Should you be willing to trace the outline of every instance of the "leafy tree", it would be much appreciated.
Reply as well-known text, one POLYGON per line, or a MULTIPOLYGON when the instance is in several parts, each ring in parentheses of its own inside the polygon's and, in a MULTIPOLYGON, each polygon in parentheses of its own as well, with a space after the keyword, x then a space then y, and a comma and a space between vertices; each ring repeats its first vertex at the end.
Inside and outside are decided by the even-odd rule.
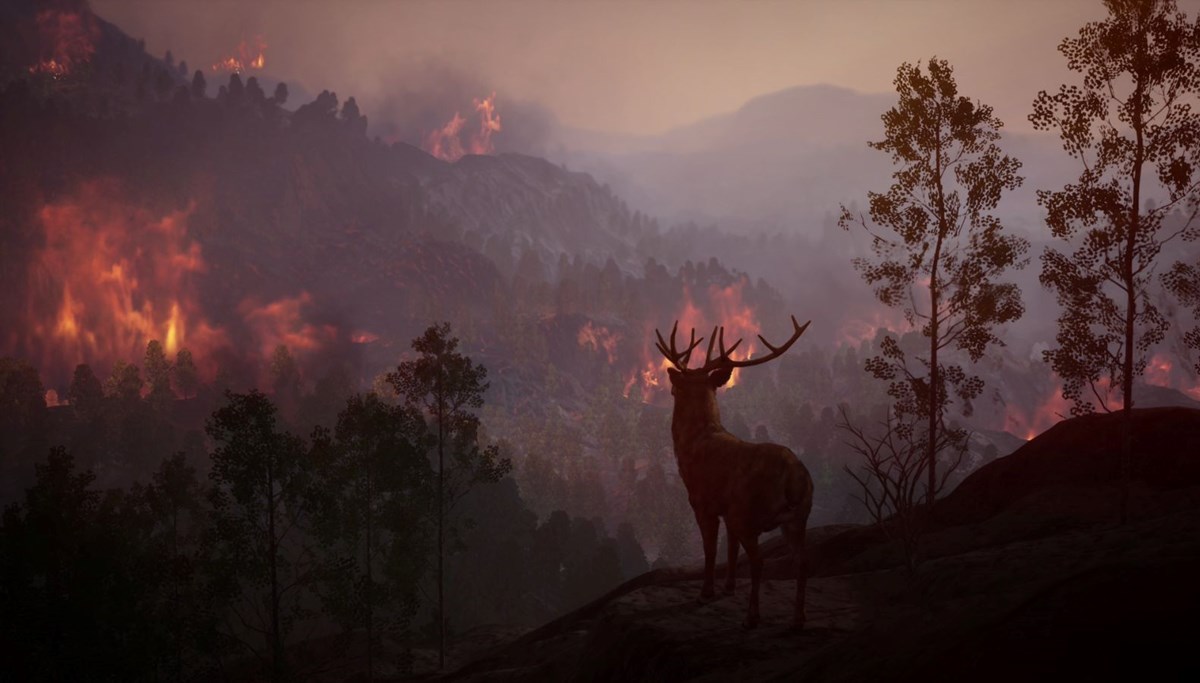
POLYGON ((75 369, 68 390, 68 400, 78 416, 87 419, 91 419, 99 415, 104 397, 103 387, 89 365, 85 364, 78 364, 75 369))
POLYGON ((288 98, 288 89, 286 83, 282 82, 279 82, 274 90, 273 99, 276 104, 280 106, 284 105, 288 98))
POLYGON ((198 100, 203 99, 206 95, 207 83, 204 75, 201 70, 196 70, 192 80, 192 93, 194 98, 198 100))
POLYGON ((478 441, 479 419, 473 411, 483 407, 483 393, 487 390, 486 369, 458 351, 458 339, 453 337, 448 322, 431 326, 411 344, 418 358, 400 364, 395 372, 389 373, 388 380, 411 408, 421 411, 431 421, 434 434, 433 447, 436 451, 434 519, 437 531, 437 568, 439 668, 444 667, 446 646, 445 575, 446 532, 450 517, 457 502, 477 484, 497 482, 511 470, 510 460, 500 458, 496 445, 480 448, 478 441))
POLYGON ((130 680, 142 677, 161 653, 153 622, 148 618, 147 597, 157 589, 158 577, 146 551, 147 521, 140 499, 117 491, 104 495, 92 487, 95 477, 90 471, 77 472, 71 455, 62 447, 51 449, 46 462, 36 465, 36 483, 27 490, 23 503, 6 508, 0 534, 0 650, 6 675, 15 680, 130 680))
POLYGON ((309 511, 309 469, 301 439, 277 429, 277 410, 268 397, 256 390, 245 394, 226 393, 227 403, 214 412, 206 426, 206 432, 218 445, 212 454, 210 502, 213 512, 207 553, 217 588, 230 598, 242 595, 243 603, 231 601, 229 609, 242 628, 229 627, 225 634, 243 644, 270 668, 272 681, 284 680, 287 667, 284 646, 287 636, 296 619, 306 614, 299 594, 313 579, 309 555, 300 536, 309 511), (266 652, 261 652, 245 635, 264 641, 266 652))
POLYGON ((269 373, 272 388, 276 396, 294 398, 298 395, 300 387, 300 375, 298 366, 286 345, 279 345, 275 349, 270 360, 269 373))
POLYGON ((1200 147, 1200 115, 1192 109, 1200 83, 1200 20, 1191 24, 1173 0, 1105 0, 1108 18, 1086 24, 1075 38, 1065 38, 1059 46, 1071 70, 1083 74, 1083 85, 1062 85, 1057 93, 1039 92, 1029 119, 1038 130, 1057 129, 1067 152, 1084 166, 1077 182, 1058 191, 1038 190, 1038 202, 1045 208, 1050 232, 1075 248, 1070 255, 1049 247, 1043 254, 1041 283, 1054 291, 1063 309, 1058 319, 1057 346, 1044 354, 1063 382, 1063 397, 1072 401, 1073 415, 1109 409, 1109 392, 1118 391, 1123 414, 1121 520, 1126 520, 1132 443, 1133 382, 1146 368, 1148 351, 1163 338, 1171 323, 1155 304, 1150 290, 1157 261, 1165 245, 1179 237, 1194 239, 1199 233, 1190 219, 1178 226, 1164 221, 1170 211, 1189 204, 1194 214, 1200 184, 1196 158, 1200 147), (1167 200, 1152 208, 1145 203, 1152 193, 1167 200))
POLYGON ((184 453, 180 452, 164 460, 154 474, 151 485, 145 489, 145 495, 154 523, 152 539, 154 554, 163 577, 163 587, 154 620, 165 632, 164 659, 172 680, 183 680, 185 668, 195 664, 194 658, 210 644, 213 625, 211 611, 200 581, 200 539, 206 517, 201 486, 194 467, 188 464, 184 453))
MULTIPOLYGON (((0 359, 0 467, 4 467, 6 458, 27 455, 35 456, 42 448, 47 412, 44 387, 36 369, 26 361, 6 357, 0 359)), ((23 458, 17 458, 25 462, 31 461, 23 458)))
POLYGON ((174 399, 174 395, 171 389, 171 364, 167 359, 161 343, 155 339, 147 344, 144 361, 144 367, 146 371, 146 378, 150 386, 148 397, 152 403, 160 406, 174 399))
POLYGON ((926 499, 931 503, 938 488, 936 466, 938 453, 966 435, 946 428, 944 420, 952 389, 969 413, 971 400, 981 392, 983 383, 955 364, 943 364, 943 351, 959 350, 978 362, 989 345, 1002 343, 994 333, 995 326, 1020 318, 1024 309, 1017 286, 996 281, 1010 267, 1024 267, 1028 240, 1004 234, 1000 221, 992 215, 1003 192, 1020 186, 1019 161, 1003 154, 997 144, 1002 124, 989 106, 960 95, 949 62, 932 57, 925 69, 905 62, 898 69, 895 83, 899 98, 897 105, 883 114, 885 140, 869 143, 872 148, 888 153, 898 167, 887 193, 868 193, 870 224, 888 230, 880 233, 843 205, 840 223, 845 230, 857 223, 871 235, 875 259, 859 258, 853 262, 882 304, 899 309, 927 340, 927 351, 912 361, 893 336, 884 339, 881 355, 870 359, 865 366, 875 377, 890 382, 889 391, 899 415, 918 415, 925 421, 926 499))
POLYGON ((176 356, 173 372, 175 384, 184 399, 194 396, 199 386, 198 372, 191 351, 186 348, 180 348, 176 356))
POLYGON ((123 404, 136 403, 140 398, 144 383, 141 377, 139 367, 119 360, 114 363, 111 374, 106 382, 105 389, 105 395, 117 399, 123 404))
POLYGON ((315 438, 314 449, 328 454, 323 492, 327 496, 317 517, 317 534, 332 551, 333 565, 327 575, 331 589, 325 599, 327 610, 345 626, 364 628, 367 642, 367 680, 373 679, 379 635, 403 629, 411 618, 417 603, 416 587, 423 568, 426 523, 433 477, 426 457, 429 436, 421 415, 410 407, 389 405, 373 393, 351 397, 338 417, 333 441, 326 435, 315 438))

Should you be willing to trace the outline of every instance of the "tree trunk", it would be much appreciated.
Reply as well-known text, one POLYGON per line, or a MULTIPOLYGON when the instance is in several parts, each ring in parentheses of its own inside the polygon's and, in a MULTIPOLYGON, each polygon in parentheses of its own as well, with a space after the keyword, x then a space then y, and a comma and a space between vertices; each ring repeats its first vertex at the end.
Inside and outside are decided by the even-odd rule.
POLYGON ((270 585, 270 611, 271 625, 270 629, 272 660, 272 683, 279 683, 283 678, 283 654, 280 633, 279 607, 280 607, 277 570, 277 540, 275 530, 275 503, 273 470, 270 459, 274 454, 268 456, 267 472, 268 482, 267 494, 268 498, 268 542, 270 585))
POLYGON ((366 629, 367 641, 366 645, 367 667, 367 679, 368 683, 373 680, 374 635, 373 626, 373 595, 374 591, 372 561, 372 527, 373 519, 372 515, 373 485, 371 469, 369 463, 366 469, 367 473, 366 510, 365 520, 366 530, 366 593, 365 597, 366 607, 366 629))
MULTIPOLYGON (((1135 97, 1140 106, 1132 122, 1136 137, 1132 174, 1132 194, 1122 276, 1126 290, 1126 308, 1122 370, 1123 379, 1122 432, 1120 460, 1120 494, 1119 517, 1122 526, 1127 522, 1132 469, 1132 425, 1135 328, 1137 309, 1136 275, 1134 271, 1137 240, 1140 229, 1140 192, 1142 168, 1145 159, 1144 126, 1142 105, 1143 80, 1140 73, 1136 75, 1135 97)), ((1144 65, 1143 50, 1138 49, 1137 65, 1144 65)))
POLYGON ((444 499, 444 449, 446 408, 442 388, 441 368, 439 368, 437 381, 438 461, 437 521, 437 538, 438 628, 439 656, 439 670, 445 669, 446 629, 444 591, 444 518, 445 514, 444 499))

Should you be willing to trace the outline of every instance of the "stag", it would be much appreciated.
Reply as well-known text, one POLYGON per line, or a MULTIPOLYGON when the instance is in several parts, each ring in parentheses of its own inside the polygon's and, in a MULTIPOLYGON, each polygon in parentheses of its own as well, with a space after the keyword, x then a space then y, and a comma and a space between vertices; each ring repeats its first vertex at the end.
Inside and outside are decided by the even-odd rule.
POLYGON ((692 329, 690 344, 682 352, 676 349, 677 320, 668 343, 656 329, 657 347, 674 367, 668 368, 674 404, 671 430, 678 468, 702 536, 705 561, 701 601, 714 597, 715 557, 720 521, 724 519, 728 536, 728 571, 724 590, 731 594, 734 589, 739 544, 745 550, 751 568, 751 592, 746 628, 754 628, 759 622, 759 590, 763 564, 758 543, 759 535, 781 526, 792 553, 797 582, 794 619, 796 628, 804 626, 807 562, 804 546, 807 520, 812 506, 812 482, 808 471, 790 449, 776 444, 743 442, 722 427, 715 391, 730 380, 733 370, 766 363, 782 355, 796 342, 812 321, 799 325, 793 315, 794 332, 788 341, 777 347, 758 337, 771 353, 754 359, 734 360, 730 357, 742 339, 726 349, 723 327, 714 328, 708 344, 703 367, 687 368, 693 350, 702 342, 692 329), (718 355, 713 357, 714 342, 718 342, 718 355))

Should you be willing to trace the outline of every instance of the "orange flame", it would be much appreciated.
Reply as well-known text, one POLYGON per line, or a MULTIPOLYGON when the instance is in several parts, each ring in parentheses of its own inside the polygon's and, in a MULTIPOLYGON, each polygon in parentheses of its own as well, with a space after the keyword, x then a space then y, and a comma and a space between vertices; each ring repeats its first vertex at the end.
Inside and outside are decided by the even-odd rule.
POLYGON ((245 40, 240 41, 238 46, 233 53, 222 58, 212 64, 211 70, 215 72, 240 73, 253 69, 260 70, 265 67, 265 53, 267 45, 263 37, 260 35, 255 37, 250 44, 245 40))
POLYGON ((610 365, 614 364, 616 360, 617 345, 621 338, 619 334, 611 332, 608 328, 600 325, 593 325, 592 321, 587 321, 580 329, 577 335, 577 343, 582 348, 590 347, 593 352, 597 352, 603 349, 610 365))
POLYGON ((879 306, 866 314, 860 314, 851 319, 844 320, 836 335, 838 343, 856 347, 860 346, 864 341, 872 341, 880 328, 900 333, 911 327, 902 312, 896 309, 879 306))
POLYGON ((44 9, 35 16, 35 26, 40 50, 39 61, 27 69, 32 74, 46 74, 55 79, 63 78, 79 66, 88 63, 95 51, 95 43, 99 35, 99 30, 92 18, 79 13, 44 9))
MULTIPOLYGON (((1070 417, 1071 403, 1062 396, 1062 381, 1057 375, 1053 375, 1053 381, 1048 392, 1037 402, 1033 409, 1026 410, 1016 405, 1008 405, 1005 412, 1005 430, 1027 440, 1031 440, 1059 422, 1070 417)), ((1111 391, 1111 381, 1107 378, 1103 378, 1095 384, 1098 392, 1105 399, 1107 409, 1111 411, 1121 410, 1122 402, 1120 395, 1113 395, 1111 391)))
POLYGON ((1180 367, 1171 356, 1165 353, 1156 353, 1148 362, 1144 376, 1146 383, 1159 386, 1173 388, 1196 400, 1200 400, 1200 378, 1195 377, 1186 367, 1180 367))
MULTIPOLYGON (((684 343, 690 338, 691 330, 695 329, 698 336, 704 336, 706 340, 701 346, 707 346, 707 336, 712 332, 712 325, 719 324, 724 326, 727 347, 740 338, 744 340, 731 357, 737 360, 744 360, 751 357, 756 349, 754 340, 760 329, 756 313, 742 298, 747 282, 745 278, 726 287, 710 286, 707 291, 706 309, 711 313, 707 317, 693 298, 689 289, 685 286, 679 312, 675 317, 684 343)), ((651 348, 649 340, 653 338, 653 330, 649 328, 643 337, 648 341, 643 348, 641 367, 631 372, 624 385, 624 395, 628 398, 634 386, 641 385, 643 400, 649 400, 670 389, 666 371, 672 364, 651 348)), ((732 387, 738 383, 740 370, 735 369, 726 387, 732 387)), ((692 367, 696 365, 696 354, 704 350, 699 347, 691 359, 692 367)))
POLYGON ((494 152, 493 134, 502 130, 500 115, 496 112, 495 101, 496 94, 494 92, 485 99, 473 99, 473 106, 479 116, 479 127, 477 132, 468 136, 465 145, 462 136, 466 120, 457 110, 444 125, 428 134, 425 147, 430 154, 445 161, 453 162, 468 154, 490 154, 494 152))
POLYGON ((204 352, 224 343, 224 334, 207 323, 195 298, 194 277, 206 269, 199 244, 188 239, 186 223, 194 207, 162 214, 123 202, 117 182, 98 181, 84 184, 74 196, 43 207, 37 215, 44 231, 44 245, 31 260, 27 317, 33 341, 27 346, 41 351, 39 360, 45 369, 67 371, 77 363, 110 364, 118 360, 140 359, 149 340, 160 340, 169 355, 185 345, 195 352, 204 352))
POLYGON ((262 305, 254 298, 244 299, 237 309, 258 341, 258 351, 261 359, 269 358, 279 345, 287 346, 292 354, 311 352, 336 339, 338 329, 329 325, 315 325, 304 320, 302 310, 311 304, 312 298, 308 292, 301 292, 298 296, 282 298, 262 305))

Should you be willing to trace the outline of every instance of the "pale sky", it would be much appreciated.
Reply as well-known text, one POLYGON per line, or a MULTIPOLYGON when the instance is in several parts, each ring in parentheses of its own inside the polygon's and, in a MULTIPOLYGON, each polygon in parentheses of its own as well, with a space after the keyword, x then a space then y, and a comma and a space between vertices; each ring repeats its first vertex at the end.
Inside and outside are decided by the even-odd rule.
MULTIPOLYGON (((302 85, 311 93, 330 88, 343 97, 356 95, 370 116, 370 105, 424 78, 444 78, 446 64, 467 76, 474 89, 496 90, 501 113, 505 99, 541 103, 565 125, 608 132, 651 134, 735 109, 752 97, 797 85, 829 83, 865 92, 889 92, 898 64, 938 56, 954 64, 961 93, 991 104, 1009 127, 1022 129, 1038 89, 1056 89, 1069 75, 1055 47, 1064 36, 1075 35, 1084 22, 1106 15, 1100 0, 775 0, 728 1, 624 0, 347 0, 324 2, 297 0, 91 0, 94 10, 136 37, 145 38, 149 51, 160 55, 168 48, 195 68, 212 62, 245 38, 262 35, 268 44, 266 74, 302 85)), ((1194 18, 1200 0, 1181 0, 1180 6, 1194 18)))

